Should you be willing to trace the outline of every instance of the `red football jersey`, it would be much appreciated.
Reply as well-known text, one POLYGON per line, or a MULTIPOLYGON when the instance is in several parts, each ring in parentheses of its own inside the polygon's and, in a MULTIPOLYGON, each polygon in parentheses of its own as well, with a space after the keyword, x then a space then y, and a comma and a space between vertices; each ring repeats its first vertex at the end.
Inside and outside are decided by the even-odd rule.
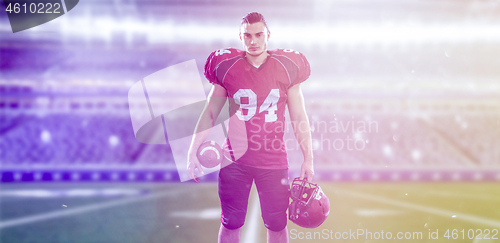
POLYGON ((223 147, 227 155, 231 154, 232 159, 242 164, 259 168, 274 169, 288 169, 288 162, 283 138, 285 130, 285 111, 287 100, 287 90, 294 85, 304 81, 310 76, 310 66, 303 54, 292 50, 280 49, 268 51, 269 55, 265 62, 257 68, 249 63, 245 57, 245 52, 237 49, 230 48, 216 51, 209 56, 205 65, 205 75, 210 82, 225 87, 229 100, 230 114, 236 114, 230 117, 228 128, 228 136, 223 147))

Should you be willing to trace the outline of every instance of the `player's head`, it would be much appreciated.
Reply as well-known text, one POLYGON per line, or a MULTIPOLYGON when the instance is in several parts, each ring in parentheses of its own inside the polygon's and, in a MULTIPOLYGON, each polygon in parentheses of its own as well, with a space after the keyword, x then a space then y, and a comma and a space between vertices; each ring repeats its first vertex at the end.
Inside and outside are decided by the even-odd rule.
POLYGON ((257 56, 261 54, 267 50, 267 42, 270 36, 270 32, 266 22, 263 15, 259 13, 255 12, 251 12, 244 17, 241 22, 240 29, 240 38, 247 54, 257 56))

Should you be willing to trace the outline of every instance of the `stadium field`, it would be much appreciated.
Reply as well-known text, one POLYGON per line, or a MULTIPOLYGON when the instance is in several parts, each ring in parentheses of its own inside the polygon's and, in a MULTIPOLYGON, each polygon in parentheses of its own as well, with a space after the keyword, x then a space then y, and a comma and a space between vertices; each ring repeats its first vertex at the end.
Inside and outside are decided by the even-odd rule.
MULTIPOLYGON (((27 184, 3 184, 1 192, 1 215, 0 230, 2 243, 43 242, 183 242, 216 242, 220 214, 216 183, 116 184, 78 183, 54 184, 27 184)), ((478 182, 428 183, 415 182, 387 183, 319 182, 331 202, 330 215, 325 223, 316 229, 302 229, 289 221, 290 242, 500 242, 500 212, 498 206, 500 199, 499 183, 478 182)), ((262 222, 256 193, 252 191, 248 209, 247 220, 242 232, 242 242, 265 242, 265 229, 262 222)))

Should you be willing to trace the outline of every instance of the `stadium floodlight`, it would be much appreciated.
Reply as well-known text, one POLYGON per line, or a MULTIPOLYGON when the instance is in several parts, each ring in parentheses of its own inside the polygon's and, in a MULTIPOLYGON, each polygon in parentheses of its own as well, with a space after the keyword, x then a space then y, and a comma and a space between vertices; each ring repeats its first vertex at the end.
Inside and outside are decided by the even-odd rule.
MULTIPOLYGON (((318 45, 337 45, 341 46, 356 45, 370 45, 379 44, 384 46, 394 44, 413 44, 436 43, 444 42, 449 43, 500 42, 500 26, 492 23, 452 22, 444 23, 398 22, 394 21, 381 22, 355 21, 345 21, 333 23, 325 23, 321 21, 314 21, 304 22, 298 25, 286 23, 277 23, 272 28, 280 31, 272 31, 273 44, 302 44, 307 46, 318 45)), ((129 44, 136 34, 146 36, 149 43, 177 43, 182 44, 203 42, 204 44, 221 43, 236 43, 237 39, 234 34, 235 26, 222 23, 209 23, 198 21, 184 22, 173 20, 156 20, 151 18, 143 19, 137 17, 117 18, 106 16, 98 16, 82 15, 80 16, 66 16, 64 20, 52 22, 35 28, 36 31, 59 30, 63 36, 70 36, 76 39, 103 39, 109 41, 113 33, 123 33, 129 44)))

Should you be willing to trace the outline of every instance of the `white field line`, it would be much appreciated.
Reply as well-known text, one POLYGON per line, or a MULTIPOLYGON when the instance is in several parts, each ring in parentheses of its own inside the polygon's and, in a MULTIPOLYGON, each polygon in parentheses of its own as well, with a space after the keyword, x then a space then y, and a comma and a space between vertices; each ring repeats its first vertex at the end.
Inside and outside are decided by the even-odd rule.
POLYGON ((381 209, 359 209, 354 212, 357 214, 357 215, 365 217, 371 217, 388 216, 399 215, 407 213, 402 211, 402 210, 381 209))
POLYGON ((425 191, 423 192, 418 192, 421 193, 425 193, 433 195, 437 195, 449 197, 463 198, 470 199, 474 199, 484 201, 484 200, 495 201, 500 201, 500 197, 498 197, 487 195, 481 195, 465 194, 448 192, 430 191, 425 191))
POLYGON ((136 197, 138 196, 133 196, 121 199, 100 203, 93 204, 74 208, 66 208, 61 210, 29 216, 13 219, 2 221, 0 221, 0 229, 32 223, 57 218, 79 214, 87 212, 94 211, 117 206, 132 203, 154 199, 163 197, 170 196, 180 193, 185 192, 185 190, 178 189, 180 190, 170 191, 172 190, 136 197))
POLYGON ((244 236, 242 240, 242 243, 258 243, 259 235, 259 231, 258 233, 259 227, 258 228, 259 217, 259 213, 260 211, 259 206, 260 206, 258 194, 256 192, 252 197, 252 202, 250 211, 250 215, 248 219, 248 224, 246 228, 244 236))
POLYGON ((180 211, 171 213, 169 217, 174 217, 191 219, 212 220, 216 219, 220 219, 221 215, 221 209, 219 208, 207 208, 209 209, 200 210, 180 211))
MULTIPOLYGON (((462 198, 479 200, 484 201, 486 200, 491 201, 500 201, 500 196, 490 195, 481 194, 477 193, 473 194, 469 193, 453 192, 440 191, 432 190, 419 190, 415 189, 407 192, 411 194, 417 194, 415 193, 421 194, 438 195, 442 197, 451 197, 462 198)), ((395 191, 398 189, 392 189, 390 191, 395 191)))
POLYGON ((496 228, 500 228, 500 221, 496 220, 478 217, 473 215, 461 213, 443 209, 436 208, 414 204, 386 198, 369 194, 363 193, 337 189, 336 193, 364 199, 390 205, 413 210, 429 213, 458 220, 480 224, 496 228))

